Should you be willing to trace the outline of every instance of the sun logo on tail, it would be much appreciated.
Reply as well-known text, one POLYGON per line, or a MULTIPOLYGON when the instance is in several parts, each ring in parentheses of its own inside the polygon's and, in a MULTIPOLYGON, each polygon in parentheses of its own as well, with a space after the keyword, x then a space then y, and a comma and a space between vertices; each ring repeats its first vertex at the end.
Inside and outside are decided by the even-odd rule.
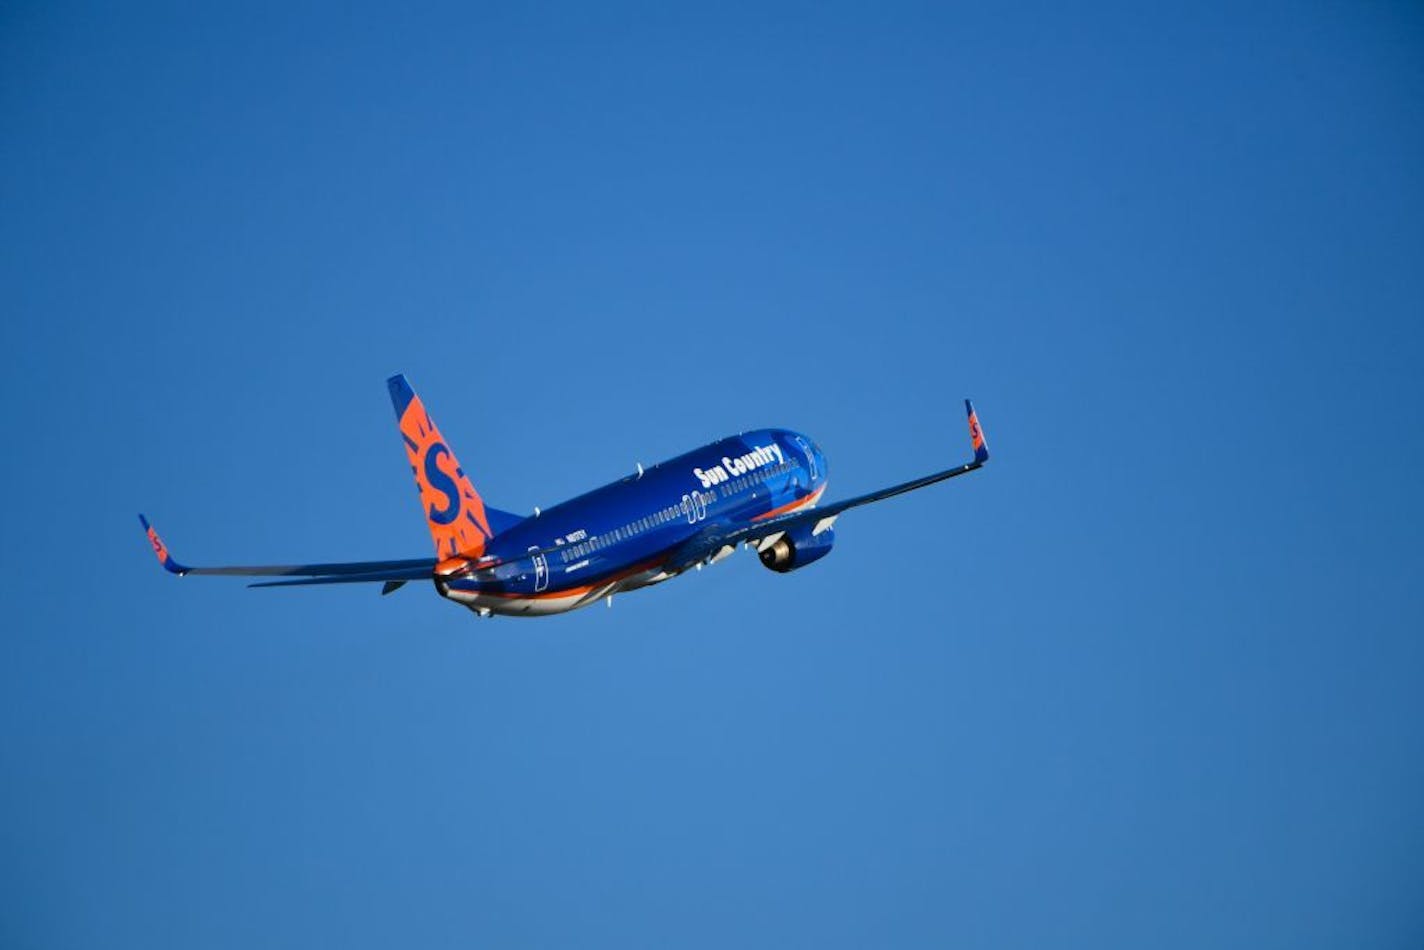
POLYGON ((441 557, 476 557, 483 553, 486 542, 492 535, 481 498, 432 421, 418 398, 412 398, 400 416, 399 425, 437 553, 441 557))
POLYGON ((448 449, 442 442, 435 442, 426 449, 422 468, 425 481, 433 491, 444 495, 448 502, 438 511, 433 503, 427 509, 428 519, 434 524, 446 525, 455 520, 461 509, 459 490, 453 479, 440 468, 440 458, 452 458, 448 449))

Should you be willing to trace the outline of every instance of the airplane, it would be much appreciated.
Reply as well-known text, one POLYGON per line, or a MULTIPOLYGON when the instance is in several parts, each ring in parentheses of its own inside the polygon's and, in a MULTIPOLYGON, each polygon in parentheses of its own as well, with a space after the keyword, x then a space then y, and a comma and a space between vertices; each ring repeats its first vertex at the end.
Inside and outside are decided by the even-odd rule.
POLYGON ((278 578, 251 583, 255 588, 380 582, 384 596, 412 581, 431 581, 439 594, 481 615, 536 616, 562 613, 659 583, 729 556, 739 544, 755 548, 763 565, 778 574, 798 570, 823 558, 833 548, 835 520, 844 512, 971 472, 985 465, 990 455, 972 402, 965 400, 973 460, 943 471, 822 506, 828 463, 818 446, 806 436, 786 429, 759 429, 724 438, 645 469, 641 464, 624 478, 527 517, 487 505, 403 374, 386 381, 437 556, 429 558, 357 562, 211 567, 191 567, 177 561, 144 514, 138 518, 159 561, 172 574, 278 578))

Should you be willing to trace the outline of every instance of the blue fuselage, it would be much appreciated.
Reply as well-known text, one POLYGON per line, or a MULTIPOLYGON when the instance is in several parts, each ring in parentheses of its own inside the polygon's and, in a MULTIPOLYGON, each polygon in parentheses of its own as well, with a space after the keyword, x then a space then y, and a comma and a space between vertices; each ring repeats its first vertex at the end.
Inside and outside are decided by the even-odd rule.
POLYGON ((436 585, 441 594, 480 612, 522 615, 554 613, 573 609, 612 594, 667 579, 688 565, 674 564, 680 547, 711 527, 736 526, 816 503, 826 483, 826 459, 808 437, 787 430, 762 429, 719 440, 555 506, 494 536, 485 552, 503 561, 497 568, 469 576, 437 576, 436 585))

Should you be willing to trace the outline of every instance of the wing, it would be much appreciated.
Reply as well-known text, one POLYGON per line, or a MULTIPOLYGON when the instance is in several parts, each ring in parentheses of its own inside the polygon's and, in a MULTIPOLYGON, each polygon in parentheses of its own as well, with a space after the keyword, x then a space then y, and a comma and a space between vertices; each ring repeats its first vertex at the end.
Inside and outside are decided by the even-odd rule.
POLYGON ((670 569, 679 570, 740 544, 753 541, 770 543, 787 531, 800 526, 831 522, 845 511, 903 494, 971 472, 983 466, 989 459, 986 441, 971 402, 966 399, 965 404, 974 456, 971 461, 936 473, 840 501, 743 525, 712 525, 680 547, 671 558, 670 569))
POLYGON ((140 513, 139 520, 162 566, 170 572, 182 576, 187 574, 262 577, 278 576, 305 578, 309 580, 270 582, 252 586, 275 586, 285 584, 386 582, 402 582, 432 577, 436 562, 434 558, 355 562, 314 563, 310 564, 195 567, 178 563, 148 520, 140 513))

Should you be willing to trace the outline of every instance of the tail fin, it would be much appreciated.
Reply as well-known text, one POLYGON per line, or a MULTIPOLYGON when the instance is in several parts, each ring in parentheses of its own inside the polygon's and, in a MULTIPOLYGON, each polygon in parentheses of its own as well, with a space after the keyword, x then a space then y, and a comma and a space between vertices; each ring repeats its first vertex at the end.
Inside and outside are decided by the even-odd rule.
POLYGON ((989 454, 984 436, 978 420, 976 412, 970 400, 966 399, 965 404, 968 417, 968 424, 975 461, 981 464, 989 460, 989 454))
POLYGON ((388 379, 388 387, 437 554, 442 559, 456 556, 479 557, 493 534, 490 515, 495 514, 495 522, 505 521, 508 515, 495 509, 488 509, 404 376, 397 375, 388 379))

